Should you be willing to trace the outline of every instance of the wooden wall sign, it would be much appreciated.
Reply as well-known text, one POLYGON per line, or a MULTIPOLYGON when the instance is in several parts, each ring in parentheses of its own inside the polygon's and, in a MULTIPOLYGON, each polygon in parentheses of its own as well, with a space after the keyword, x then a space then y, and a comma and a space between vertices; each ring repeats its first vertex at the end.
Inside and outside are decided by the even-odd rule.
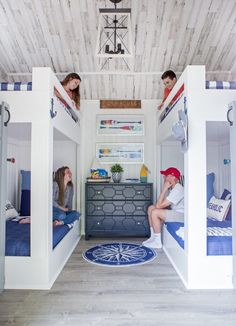
POLYGON ((141 100, 100 100, 100 108, 103 109, 141 109, 141 100))

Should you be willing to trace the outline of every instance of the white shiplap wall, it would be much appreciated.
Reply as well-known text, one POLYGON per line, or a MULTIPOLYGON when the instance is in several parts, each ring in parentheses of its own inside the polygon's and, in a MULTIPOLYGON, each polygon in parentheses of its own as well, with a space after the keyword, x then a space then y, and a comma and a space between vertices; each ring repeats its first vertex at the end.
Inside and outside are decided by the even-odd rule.
MULTIPOLYGON (((151 100, 142 100, 142 109, 100 109, 99 107, 100 101, 93 101, 82 101, 81 105, 82 111, 81 110, 82 118, 82 147, 81 149, 83 154, 82 161, 82 180, 84 184, 87 178, 90 174, 91 165, 95 157, 95 147, 97 142, 101 142, 108 143, 113 142, 117 143, 124 142, 132 143, 136 142, 140 142, 144 143, 145 159, 145 163, 151 172, 148 176, 148 181, 154 183, 154 199, 156 195, 156 162, 157 160, 155 147, 156 131, 156 108, 159 101, 151 100), (129 114, 144 115, 145 119, 145 136, 98 136, 96 128, 96 116, 99 114, 112 114, 123 115, 129 114)), ((139 178, 141 164, 120 164, 124 167, 123 179, 128 178, 139 178)), ((108 170, 110 175, 110 165, 102 164, 103 167, 108 170)), ((84 206, 84 195, 85 191, 82 191, 82 206, 84 206)))

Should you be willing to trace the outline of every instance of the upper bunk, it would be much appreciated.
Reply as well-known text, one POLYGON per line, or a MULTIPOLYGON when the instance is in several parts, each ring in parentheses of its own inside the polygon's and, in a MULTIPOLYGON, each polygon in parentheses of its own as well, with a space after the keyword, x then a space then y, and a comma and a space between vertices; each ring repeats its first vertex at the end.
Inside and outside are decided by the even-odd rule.
POLYGON ((164 103, 163 108, 157 112, 158 125, 157 130, 157 143, 160 144, 171 137, 172 131, 172 127, 179 119, 179 110, 183 111, 187 116, 188 122, 188 128, 191 128, 191 134, 199 133, 199 127, 206 123, 206 121, 227 121, 227 112, 229 103, 236 99, 236 82, 212 82, 206 81, 206 77, 205 66, 187 66, 164 103))
POLYGON ((9 105, 11 118, 10 123, 34 123, 43 125, 43 130, 54 128, 76 143, 80 143, 80 112, 74 109, 70 98, 55 75, 50 68, 38 67, 32 69, 32 83, 23 84, 19 83, 12 84, 2 83, 0 93, 0 100, 5 102, 9 105), (61 94, 67 106, 55 95, 55 89, 61 94))

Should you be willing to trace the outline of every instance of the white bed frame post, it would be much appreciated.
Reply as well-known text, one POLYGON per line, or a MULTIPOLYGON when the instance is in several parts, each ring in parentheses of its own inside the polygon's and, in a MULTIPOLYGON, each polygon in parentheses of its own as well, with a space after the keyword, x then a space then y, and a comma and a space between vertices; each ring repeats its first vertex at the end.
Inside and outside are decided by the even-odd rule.
POLYGON ((230 120, 233 122, 230 128, 230 141, 231 163, 231 181, 232 199, 233 197, 232 204, 232 217, 233 239, 233 277, 232 275, 234 288, 236 288, 236 244, 235 246, 236 240, 236 172, 235 168, 236 164, 236 97, 234 101, 230 103, 230 109, 232 109, 232 112, 230 112, 230 120))
POLYGON ((32 91, 11 92, 5 91, 1 93, 2 100, 6 101, 11 106, 11 122, 16 123, 24 123, 31 124, 31 232, 31 248, 30 256, 5 256, 5 271, 6 279, 5 288, 10 289, 50 289, 55 280, 73 251, 79 240, 80 232, 79 222, 76 222, 74 226, 57 245, 53 250, 52 247, 52 200, 53 156, 53 131, 55 127, 65 138, 74 142, 78 145, 80 142, 80 129, 79 122, 76 123, 71 117, 68 111, 54 95, 54 88, 55 86, 70 104, 71 100, 50 68, 33 68, 32 81, 33 87, 32 91), (54 102, 53 111, 52 110, 52 102, 54 102))
POLYGON ((189 149, 184 156, 185 193, 185 248, 187 256, 187 288, 198 288, 198 283, 204 275, 204 266, 203 261, 206 254, 206 137, 205 122, 202 118, 204 114, 204 100, 205 70, 203 66, 188 66, 186 70, 185 81, 185 95, 187 99, 187 108, 189 125, 188 130, 189 149), (200 84, 203 89, 198 89, 200 84))
MULTIPOLYGON (((233 287, 232 280, 232 256, 228 255, 207 255, 207 218, 206 187, 207 161, 206 121, 218 121, 222 122, 226 121, 226 116, 228 103, 235 99, 236 95, 236 91, 230 90, 205 89, 205 66, 188 66, 178 80, 171 93, 164 104, 164 111, 170 104, 170 102, 178 91, 184 84, 184 96, 180 96, 173 108, 158 126, 157 135, 157 141, 159 145, 171 136, 172 126, 179 120, 178 111, 183 109, 187 110, 188 118, 188 138, 189 146, 188 151, 184 154, 185 198, 185 206, 184 251, 175 240, 165 228, 163 230, 164 250, 187 288, 190 289, 225 289, 233 287)), ((158 118, 163 113, 159 112, 158 118)))
POLYGON ((52 249, 52 185, 53 163, 53 132, 51 119, 49 117, 49 111, 50 103, 53 93, 51 78, 51 68, 33 68, 33 78, 32 82, 33 86, 33 91, 41 92, 45 102, 45 106, 42 102, 38 109, 42 112, 39 120, 33 121, 32 126, 31 160, 31 214, 32 218, 31 227, 31 246, 32 250, 31 254, 33 257, 37 257, 37 268, 41 271, 42 283, 48 284, 50 280, 49 277, 49 260, 52 249))

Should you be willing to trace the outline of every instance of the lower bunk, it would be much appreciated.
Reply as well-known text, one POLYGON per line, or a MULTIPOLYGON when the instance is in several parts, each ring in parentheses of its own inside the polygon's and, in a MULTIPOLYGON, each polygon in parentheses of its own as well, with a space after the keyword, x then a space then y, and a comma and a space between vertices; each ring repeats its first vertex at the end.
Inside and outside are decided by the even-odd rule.
MULTIPOLYGON (((204 253, 199 261, 199 269, 193 272, 191 265, 191 260, 188 254, 188 250, 185 246, 184 237, 184 223, 180 222, 167 222, 163 227, 163 248, 165 252, 187 289, 224 289, 233 288, 232 279, 232 228, 231 221, 217 221, 207 218, 207 225, 206 250, 205 256, 204 253)), ((196 238, 196 246, 198 245, 197 236, 196 238)))
MULTIPOLYGON (((68 226, 57 227, 53 228, 59 231, 54 232, 53 243, 53 247, 47 261, 45 266, 45 257, 36 253, 36 254, 30 256, 26 255, 18 256, 5 256, 5 289, 50 289, 62 269, 74 250, 80 239, 80 222, 75 220, 73 228, 69 229, 68 226), (63 239, 59 240, 60 236, 63 239)), ((29 235, 28 229, 30 228, 30 224, 23 224, 21 225, 15 222, 11 222, 21 226, 25 233, 29 235)), ((21 247, 25 253, 30 251, 25 249, 25 244, 21 245, 18 244, 19 248, 21 247)), ((11 228, 13 227, 10 222, 7 228, 11 228)), ((13 226, 17 228, 16 225, 13 226)))
MULTIPOLYGON (((227 220, 223 221, 219 221, 208 218, 207 221, 207 255, 232 255, 232 222, 227 220)), ((184 250, 184 222, 166 222, 166 228, 169 232, 184 250)))
MULTIPOLYGON (((6 223, 6 231, 5 252, 5 256, 30 256, 30 223, 25 224, 21 224, 17 221, 7 220, 6 223)), ((53 227, 53 241, 52 245, 54 249, 58 244, 71 229, 68 225, 60 225, 62 226, 53 227)))

